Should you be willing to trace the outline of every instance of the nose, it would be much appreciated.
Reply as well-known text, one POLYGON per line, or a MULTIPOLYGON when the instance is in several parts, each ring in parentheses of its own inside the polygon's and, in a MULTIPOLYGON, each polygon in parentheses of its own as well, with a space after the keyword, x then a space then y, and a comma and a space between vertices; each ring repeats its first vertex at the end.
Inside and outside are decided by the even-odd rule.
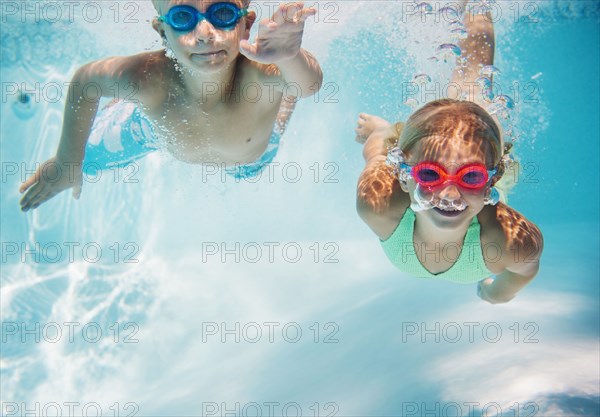
POLYGON ((202 19, 197 25, 193 33, 195 38, 199 42, 207 42, 211 41, 215 39, 215 29, 213 25, 205 19, 202 19))
POLYGON ((451 201, 455 201, 461 198, 462 196, 458 188, 455 184, 451 183, 439 191, 438 197, 442 200, 451 201))

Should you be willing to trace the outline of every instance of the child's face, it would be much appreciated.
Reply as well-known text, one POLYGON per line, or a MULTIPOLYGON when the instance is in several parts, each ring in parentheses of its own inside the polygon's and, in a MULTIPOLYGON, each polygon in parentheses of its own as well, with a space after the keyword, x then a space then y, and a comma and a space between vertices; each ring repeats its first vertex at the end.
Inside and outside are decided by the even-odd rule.
MULTIPOLYGON (((228 30, 216 28, 206 19, 200 20, 196 26, 188 31, 176 31, 169 24, 162 22, 155 25, 156 30, 164 36, 178 63, 198 72, 214 73, 226 68, 235 61, 239 54, 239 44, 242 39, 248 39, 250 27, 253 19, 242 17, 232 29, 228 30)), ((156 1, 155 5, 160 15, 165 15, 173 6, 184 5, 192 6, 201 13, 205 13, 212 4, 222 2, 218 0, 168 0, 166 1, 156 1)), ((230 0, 229 2, 243 9, 245 5, 241 0, 230 0)))
MULTIPOLYGON (((483 164, 489 169, 493 168, 490 159, 489 144, 483 140, 474 140, 466 142, 456 134, 452 137, 433 136, 419 140, 409 152, 405 152, 406 162, 411 166, 425 161, 438 163, 451 175, 456 173, 463 166, 474 163, 483 164)), ((421 193, 426 200, 433 197, 435 201, 445 200, 458 203, 462 201, 466 204, 466 208, 461 212, 443 210, 438 207, 423 211, 437 227, 450 229, 470 220, 484 208, 484 199, 487 186, 477 190, 464 188, 454 183, 450 182, 430 190, 420 186, 421 193)), ((416 203, 415 194, 417 184, 413 177, 409 175, 406 185, 402 185, 403 190, 408 192, 412 202, 416 203)))

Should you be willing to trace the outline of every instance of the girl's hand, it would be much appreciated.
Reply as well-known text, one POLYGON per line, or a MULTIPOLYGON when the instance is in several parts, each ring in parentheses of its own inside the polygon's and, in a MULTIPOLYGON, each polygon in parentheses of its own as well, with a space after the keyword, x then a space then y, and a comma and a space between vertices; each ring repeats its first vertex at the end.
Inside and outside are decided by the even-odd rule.
POLYGON ((482 300, 487 301, 491 303, 494 303, 488 298, 487 294, 487 290, 489 286, 493 282, 493 278, 490 277, 482 280, 478 282, 477 287, 477 294, 482 300))
POLYGON ((477 294, 481 299, 490 303, 495 304, 506 303, 514 298, 514 296, 506 299, 495 298, 493 295, 492 286, 494 282, 494 278, 491 277, 478 281, 477 294))
POLYGON ((316 13, 315 8, 304 8, 303 2, 280 5, 271 19, 263 19, 259 24, 258 35, 254 44, 250 44, 247 40, 240 41, 240 52, 248 58, 254 61, 265 64, 275 64, 278 62, 296 57, 300 51, 305 20, 316 13))
POLYGON ((65 190, 73 187, 73 198, 79 199, 82 187, 82 179, 81 164, 71 163, 64 163, 58 162, 55 156, 42 164, 37 170, 34 175, 30 177, 23 183, 19 189, 20 193, 26 192, 20 202, 21 210, 26 211, 36 208, 56 195, 65 190))

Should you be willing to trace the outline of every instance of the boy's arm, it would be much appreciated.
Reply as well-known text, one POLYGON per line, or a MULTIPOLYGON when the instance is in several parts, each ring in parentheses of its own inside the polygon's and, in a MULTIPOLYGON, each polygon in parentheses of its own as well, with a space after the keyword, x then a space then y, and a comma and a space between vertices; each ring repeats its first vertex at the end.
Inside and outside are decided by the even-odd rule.
POLYGON ((240 52, 252 61, 262 64, 271 64, 262 66, 263 73, 268 77, 279 75, 284 81, 276 88, 280 91, 286 90, 286 84, 292 84, 296 88, 289 88, 290 92, 298 93, 298 97, 307 97, 316 93, 321 87, 323 76, 320 66, 314 56, 301 47, 304 25, 307 18, 315 14, 316 10, 312 8, 303 8, 303 2, 280 5, 271 19, 265 19, 260 22, 258 34, 254 44, 250 44, 247 39, 240 42, 240 52))
POLYGON ((315 57, 306 50, 302 49, 294 58, 280 61, 275 63, 279 69, 282 77, 287 84, 297 84, 300 94, 299 98, 307 97, 313 95, 321 88, 323 76, 320 66, 315 57))
MULTIPOLYGON (((492 65, 494 60, 495 40, 493 21, 490 13, 482 14, 471 14, 472 8, 466 5, 469 2, 463 1, 463 9, 465 5, 467 9, 464 15, 463 23, 467 32, 467 37, 459 41, 458 45, 461 50, 461 55, 457 61, 457 65, 453 72, 451 81, 459 85, 460 91, 469 93, 466 99, 481 105, 486 104, 481 85, 476 81, 481 77, 480 70, 483 66, 492 65)), ((492 83, 492 76, 489 76, 489 82, 492 83)))
POLYGON ((55 156, 42 164, 38 170, 20 186, 19 191, 25 194, 21 200, 20 204, 23 211, 35 208, 57 194, 69 188, 74 188, 73 195, 77 199, 81 191, 81 164, 84 158, 86 144, 91 130, 101 97, 112 97, 118 99, 126 97, 135 99, 136 84, 132 82, 130 57, 117 57, 94 62, 85 65, 78 69, 72 79, 67 93, 60 142, 55 156))
POLYGON ((56 156, 58 160, 62 161, 79 163, 83 161, 85 148, 97 111, 99 102, 101 97, 109 97, 118 100, 126 99, 135 101, 139 100, 139 81, 136 76, 137 70, 137 62, 142 60, 139 55, 131 57, 113 57, 86 64, 77 70, 70 85, 65 107, 63 124, 60 141, 56 156))

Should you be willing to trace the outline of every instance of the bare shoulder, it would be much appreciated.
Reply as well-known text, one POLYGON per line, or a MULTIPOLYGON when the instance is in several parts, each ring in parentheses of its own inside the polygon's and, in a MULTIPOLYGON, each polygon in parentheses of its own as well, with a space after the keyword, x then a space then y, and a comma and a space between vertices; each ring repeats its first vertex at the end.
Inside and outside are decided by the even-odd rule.
POLYGON ((154 86, 160 86, 164 87, 175 82, 179 83, 179 77, 172 60, 167 57, 163 50, 138 54, 128 57, 128 61, 122 69, 124 74, 132 82, 140 83, 140 88, 154 86))
POLYGON ((151 63, 159 61, 159 51, 126 56, 116 56, 104 58, 100 60, 91 62, 83 66, 82 69, 92 72, 98 76, 103 76, 115 80, 136 81, 140 80, 144 70, 148 68, 151 63))
POLYGON ((169 91, 176 91, 181 84, 181 80, 173 63, 165 54, 163 50, 131 55, 120 69, 122 72, 122 78, 128 82, 128 90, 135 93, 133 99, 142 101, 145 106, 150 108, 162 105, 166 99, 169 91))
POLYGON ((241 70, 246 76, 251 77, 256 81, 261 83, 268 82, 283 82, 279 68, 274 64, 263 64, 249 59, 241 55, 238 59, 241 70))
POLYGON ((367 224, 380 239, 384 240, 390 237, 398 225, 410 203, 410 197, 401 188, 392 168, 387 165, 384 158, 376 158, 367 165, 360 175, 357 192, 357 211, 362 220, 367 224))
POLYGON ((169 85, 173 84, 174 79, 172 63, 166 57, 163 51, 154 51, 128 56, 118 56, 105 58, 101 60, 88 63, 79 69, 77 75, 84 81, 98 83, 102 89, 103 96, 108 96, 106 89, 117 99, 140 100, 144 102, 152 102, 153 98, 162 99, 169 85))
POLYGON ((482 229, 481 233, 482 243, 493 243, 499 246, 502 251, 503 262, 508 269, 516 263, 521 263, 538 259, 543 249, 543 237, 541 232, 537 226, 516 210, 502 203, 492 206, 486 206, 478 216, 482 229))

